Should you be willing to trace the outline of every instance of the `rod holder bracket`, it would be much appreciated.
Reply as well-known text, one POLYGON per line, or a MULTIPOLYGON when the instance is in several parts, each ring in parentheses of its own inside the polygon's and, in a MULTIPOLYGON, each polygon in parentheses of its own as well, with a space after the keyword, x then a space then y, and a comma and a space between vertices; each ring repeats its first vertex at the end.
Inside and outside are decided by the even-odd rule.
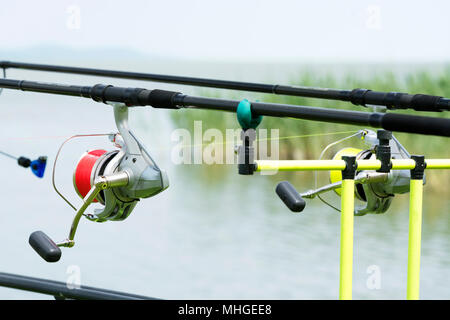
POLYGON ((385 130, 377 130, 377 137, 380 143, 376 147, 375 151, 376 153, 376 157, 381 163, 381 167, 376 171, 383 173, 389 173, 392 168, 391 157, 391 152, 390 141, 392 138, 392 132, 385 130))
POLYGON ((345 169, 342 170, 342 179, 345 180, 354 180, 357 168, 356 157, 354 156, 342 156, 342 160, 345 161, 346 165, 345 169))
POLYGON ((416 165, 414 169, 411 169, 410 174, 411 172, 411 179, 416 180, 422 180, 424 176, 424 171, 426 167, 425 157, 422 155, 411 155, 411 159, 415 161, 416 165))

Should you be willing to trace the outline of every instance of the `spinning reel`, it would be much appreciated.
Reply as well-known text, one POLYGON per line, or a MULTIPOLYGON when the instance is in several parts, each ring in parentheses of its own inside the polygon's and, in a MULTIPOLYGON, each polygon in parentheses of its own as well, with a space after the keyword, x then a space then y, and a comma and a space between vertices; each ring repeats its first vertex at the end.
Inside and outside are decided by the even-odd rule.
POLYGON ((141 198, 149 198, 168 188, 169 184, 166 172, 159 167, 144 147, 130 130, 128 126, 128 108, 122 104, 113 104, 115 120, 119 133, 108 135, 117 149, 110 151, 98 149, 86 152, 79 160, 73 175, 74 188, 83 201, 82 205, 78 210, 55 188, 56 192, 71 206, 77 211, 72 223, 68 238, 57 244, 41 231, 36 231, 30 235, 29 242, 35 251, 47 262, 57 262, 61 256, 61 251, 59 247, 74 247, 74 238, 81 216, 85 216, 89 220, 98 222, 111 221, 120 221, 127 218, 141 198), (85 214, 86 209, 92 202, 98 202, 103 208, 96 209, 91 213, 85 214))
MULTIPOLYGON (((356 172, 355 181, 355 198, 359 200, 360 204, 355 206, 354 215, 364 215, 368 213, 379 214, 384 213, 389 209, 395 194, 403 194, 409 192, 410 186, 410 170, 390 170, 390 159, 410 159, 410 154, 389 131, 380 130, 376 133, 368 129, 359 131, 353 135, 335 142, 327 146, 322 152, 319 158, 320 161, 325 152, 331 147, 353 137, 360 137, 368 148, 363 150, 354 148, 343 148, 334 155, 333 160, 338 160, 345 156, 355 156, 357 160, 364 160, 377 159, 381 161, 382 165, 379 170, 362 170, 356 172)), ((292 212, 302 212, 306 204, 304 198, 312 199, 317 197, 324 203, 337 211, 341 211, 320 196, 322 194, 333 190, 339 196, 341 195, 342 177, 341 171, 336 170, 329 173, 330 184, 321 187, 317 187, 317 172, 315 172, 315 189, 309 190, 299 194, 294 187, 287 181, 280 182, 275 191, 292 212)))

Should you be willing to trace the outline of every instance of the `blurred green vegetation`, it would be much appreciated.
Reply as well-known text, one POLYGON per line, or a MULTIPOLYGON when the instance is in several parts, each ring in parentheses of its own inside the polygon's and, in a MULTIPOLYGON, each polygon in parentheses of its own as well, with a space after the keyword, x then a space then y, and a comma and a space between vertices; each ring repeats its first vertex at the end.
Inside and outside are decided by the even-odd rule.
MULTIPOLYGON (((350 72, 339 79, 334 75, 316 76, 311 73, 301 73, 294 79, 290 80, 290 85, 345 89, 364 88, 381 91, 390 91, 405 92, 413 94, 420 93, 450 97, 450 65, 433 74, 425 70, 415 70, 400 77, 391 72, 387 72, 361 81, 350 72)), ((259 128, 278 129, 280 137, 288 137, 279 141, 280 147, 280 159, 312 159, 317 158, 324 147, 332 142, 349 135, 350 133, 332 134, 338 132, 358 131, 362 127, 294 119, 265 117, 259 128), (309 137, 298 137, 298 136, 312 135, 309 137)), ((346 102, 265 94, 207 89, 196 90, 196 95, 240 100, 246 98, 252 101, 260 101, 352 110, 365 111, 372 111, 372 110, 346 102)), ((194 120, 202 121, 203 132, 210 128, 216 128, 223 131, 228 128, 239 129, 235 114, 217 111, 199 110, 195 112, 187 110, 182 110, 170 114, 177 128, 185 128, 192 131, 194 120)), ((394 134, 411 154, 422 154, 429 158, 449 158, 448 138, 399 133, 394 134)), ((427 184, 431 184, 430 188, 437 189, 444 183, 448 183, 450 175, 448 171, 444 172, 429 172, 430 179, 427 184)), ((444 117, 446 113, 437 113, 417 112, 413 110, 398 110, 393 112, 438 117, 444 117)))

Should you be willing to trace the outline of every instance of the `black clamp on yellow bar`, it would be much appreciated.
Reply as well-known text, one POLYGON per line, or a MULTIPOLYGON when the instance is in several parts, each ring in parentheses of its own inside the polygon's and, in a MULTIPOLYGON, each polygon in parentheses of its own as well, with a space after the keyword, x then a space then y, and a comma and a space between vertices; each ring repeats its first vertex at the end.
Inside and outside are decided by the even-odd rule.
POLYGON ((353 180, 355 177, 356 172, 357 168, 356 157, 354 156, 342 156, 342 160, 346 163, 346 165, 345 169, 342 170, 342 179, 345 180, 353 180))
POLYGON ((376 157, 381 163, 381 167, 376 172, 387 173, 392 169, 391 156, 390 140, 392 139, 392 132, 385 130, 377 130, 377 137, 380 143, 376 147, 376 157))
POLYGON ((410 170, 411 174, 411 179, 414 180, 422 180, 424 176, 424 172, 426 168, 426 166, 425 157, 422 155, 412 155, 410 158, 416 162, 415 168, 410 170))

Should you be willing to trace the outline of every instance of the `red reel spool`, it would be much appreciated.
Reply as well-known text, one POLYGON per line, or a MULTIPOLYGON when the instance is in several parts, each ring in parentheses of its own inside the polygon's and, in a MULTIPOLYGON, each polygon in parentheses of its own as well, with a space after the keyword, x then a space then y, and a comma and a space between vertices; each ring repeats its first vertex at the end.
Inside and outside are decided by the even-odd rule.
MULTIPOLYGON (((95 169, 95 165, 98 160, 101 156, 107 152, 106 150, 98 149, 89 151, 82 156, 78 163, 74 173, 74 185, 76 192, 81 196, 79 197, 84 198, 92 187, 91 182, 92 171, 95 169)), ((98 202, 95 198, 94 202, 98 202)))

